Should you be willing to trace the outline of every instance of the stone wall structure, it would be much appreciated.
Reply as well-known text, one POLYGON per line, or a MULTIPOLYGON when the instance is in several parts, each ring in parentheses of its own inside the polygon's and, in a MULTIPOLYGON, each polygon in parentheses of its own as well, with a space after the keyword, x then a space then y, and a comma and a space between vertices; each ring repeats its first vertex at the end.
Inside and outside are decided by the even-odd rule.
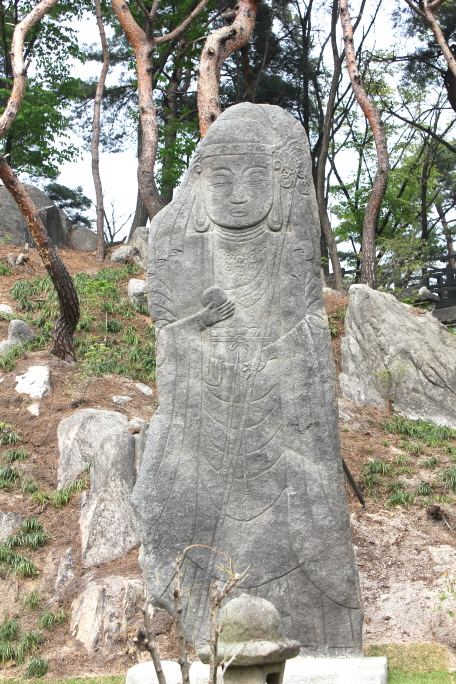
POLYGON ((191 544, 184 581, 191 598, 185 619, 188 638, 195 637, 197 647, 207 636, 209 585, 227 579, 219 566, 227 560, 212 549, 233 557, 239 571, 250 568, 239 590, 271 601, 279 610, 285 634, 301 643, 304 653, 322 656, 360 655, 362 619, 357 572, 351 542, 338 434, 335 374, 320 275, 320 234, 318 213, 312 181, 309 148, 303 127, 279 107, 243 103, 227 109, 212 126, 198 148, 173 202, 158 214, 151 225, 147 287, 150 311, 157 331, 157 374, 159 406, 152 419, 139 477, 132 497, 142 536, 141 560, 150 593, 158 605, 173 611, 172 589, 176 554, 191 544))

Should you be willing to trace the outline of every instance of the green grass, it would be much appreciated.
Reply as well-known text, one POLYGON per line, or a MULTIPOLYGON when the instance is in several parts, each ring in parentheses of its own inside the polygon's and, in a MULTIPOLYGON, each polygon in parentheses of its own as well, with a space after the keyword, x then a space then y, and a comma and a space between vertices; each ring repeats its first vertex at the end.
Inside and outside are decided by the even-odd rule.
POLYGON ((0 263, 0 276, 11 276, 13 273, 12 269, 7 265, 2 263, 0 263))
POLYGON ((31 498, 39 503, 44 508, 47 504, 57 508, 68 505, 73 495, 83 491, 89 487, 89 472, 87 468, 86 471, 76 480, 71 483, 61 490, 55 490, 48 492, 36 490, 31 494, 31 498))
POLYGON ((388 684, 452 684, 456 681, 456 677, 450 674, 447 649, 444 645, 433 643, 410 643, 404 644, 370 645, 364 647, 364 655, 372 657, 386 656, 388 660, 388 684))
POLYGON ((0 543, 0 574, 6 574, 13 572, 20 577, 34 577, 37 573, 36 567, 31 559, 15 551, 16 548, 26 547, 36 549, 44 545, 48 539, 48 535, 43 529, 41 524, 35 517, 22 521, 21 527, 21 531, 17 534, 9 536, 0 543))
POLYGON ((456 492, 456 467, 454 466, 446 470, 441 473, 441 477, 443 481, 452 491, 456 492))
POLYGON ((30 660, 26 671, 24 676, 27 678, 34 678, 32 677, 40 678, 45 675, 49 668, 49 661, 38 656, 30 660))
POLYGON ((371 475, 375 474, 380 475, 389 475, 392 473, 393 469, 391 465, 381 460, 376 459, 367 462, 364 467, 364 475, 371 475))
POLYGON ((7 463, 11 463, 18 460, 24 460, 30 457, 30 453, 25 449, 20 447, 13 449, 9 449, 3 452, 3 457, 7 463))
POLYGON ((32 590, 31 592, 22 594, 20 595, 20 599, 21 605, 23 610, 36 610, 39 606, 42 600, 41 593, 37 590, 32 590))
POLYGON ((380 427, 384 430, 392 434, 401 435, 414 440, 419 440, 430 446, 442 446, 442 442, 446 442, 450 439, 456 437, 456 430, 443 426, 438 426, 431 422, 419 420, 410 420, 398 415, 394 415, 391 420, 381 423, 380 427))
POLYGON ((54 613, 48 610, 44 611, 40 614, 38 624, 40 629, 52 630, 54 627, 59 625, 66 621, 68 617, 64 610, 62 608, 58 613, 54 613))
MULTIPOLYGON (((141 270, 135 265, 129 264, 119 268, 104 268, 94 275, 83 273, 76 274, 73 278, 80 302, 81 316, 74 341, 79 365, 74 378, 84 379, 109 373, 127 376, 136 380, 149 382, 155 380, 155 343, 153 326, 146 324, 137 314, 149 315, 146 304, 135 305, 129 300, 124 290, 126 281, 141 270), (126 325, 124 319, 134 319, 138 322, 126 325)), ((24 350, 42 349, 50 342, 53 323, 59 313, 58 299, 49 277, 36 277, 26 281, 16 281, 10 292, 15 299, 24 319, 34 327, 35 339, 23 345, 24 350)), ((17 351, 11 350, 10 354, 0 358, 0 367, 10 372, 14 369, 17 357, 22 351, 20 346, 17 351)))
POLYGON ((12 660, 19 664, 23 663, 27 655, 35 652, 44 639, 42 634, 37 630, 21 632, 19 623, 15 620, 10 620, 6 614, 0 628, 0 664, 12 660))

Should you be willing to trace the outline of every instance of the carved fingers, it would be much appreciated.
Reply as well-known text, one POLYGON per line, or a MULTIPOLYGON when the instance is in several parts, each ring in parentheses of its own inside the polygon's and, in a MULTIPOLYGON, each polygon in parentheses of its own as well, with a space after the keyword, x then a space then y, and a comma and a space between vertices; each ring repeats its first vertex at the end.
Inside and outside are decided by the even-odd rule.
POLYGON ((230 318, 234 314, 235 306, 233 302, 229 300, 217 306, 212 302, 199 314, 199 318, 205 327, 209 327, 223 320, 230 318))

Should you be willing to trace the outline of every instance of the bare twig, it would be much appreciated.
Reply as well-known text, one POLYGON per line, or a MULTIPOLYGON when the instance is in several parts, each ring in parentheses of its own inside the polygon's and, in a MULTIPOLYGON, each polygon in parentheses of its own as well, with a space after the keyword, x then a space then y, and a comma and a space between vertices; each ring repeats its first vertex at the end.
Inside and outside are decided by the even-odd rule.
POLYGON ((144 628, 138 628, 137 636, 134 640, 135 645, 140 649, 146 649, 151 655, 159 684, 166 684, 166 679, 162 667, 155 641, 155 635, 152 626, 149 611, 149 600, 146 598, 144 606, 140 609, 143 615, 144 621, 144 628))

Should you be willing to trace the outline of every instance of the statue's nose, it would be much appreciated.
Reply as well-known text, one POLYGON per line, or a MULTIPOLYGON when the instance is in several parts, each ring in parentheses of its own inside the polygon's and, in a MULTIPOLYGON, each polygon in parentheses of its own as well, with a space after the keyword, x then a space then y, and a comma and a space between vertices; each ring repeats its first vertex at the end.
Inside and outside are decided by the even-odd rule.
POLYGON ((239 180, 234 183, 233 189, 232 193, 230 197, 230 202, 237 204, 241 204, 247 202, 248 198, 245 187, 242 182, 239 180))

